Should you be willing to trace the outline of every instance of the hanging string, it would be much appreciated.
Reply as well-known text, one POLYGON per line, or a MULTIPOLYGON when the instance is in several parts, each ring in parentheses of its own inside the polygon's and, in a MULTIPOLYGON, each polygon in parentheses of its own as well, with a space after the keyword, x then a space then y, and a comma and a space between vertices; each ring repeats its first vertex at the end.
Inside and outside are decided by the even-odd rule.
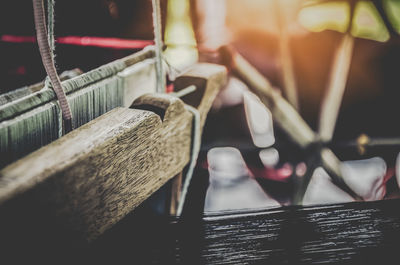
MULTIPOLYGON (((55 48, 54 27, 54 8, 55 0, 47 0, 47 9, 48 13, 47 22, 47 27, 48 31, 47 35, 52 57, 55 64, 55 48)), ((47 76, 45 80, 45 87, 48 88, 53 88, 51 84, 51 82, 49 76, 47 76)), ((59 126, 59 134, 61 138, 63 129, 62 126, 59 126)), ((61 123, 58 124, 62 124, 62 121, 61 123)))
MULTIPOLYGON (((58 75, 55 66, 53 53, 51 48, 50 39, 54 39, 54 34, 50 34, 53 36, 49 39, 47 35, 47 28, 45 22, 45 14, 43 0, 33 0, 34 16, 35 25, 38 44, 43 64, 47 73, 49 77, 54 91, 60 104, 63 120, 63 126, 65 133, 69 132, 73 129, 72 120, 72 114, 58 75)), ((54 20, 50 18, 49 22, 49 32, 54 32, 54 20)), ((49 7, 55 3, 51 0, 47 0, 49 1, 49 7)), ((54 16, 54 9, 52 13, 54 16)))
POLYGON ((55 45, 54 30, 54 8, 55 0, 48 0, 48 40, 51 52, 53 59, 54 60, 55 45))
MULTIPOLYGON (((54 10, 55 0, 48 0, 47 3, 47 10, 48 14, 47 19, 47 27, 48 31, 47 35, 52 58, 55 64, 55 47, 54 26, 54 10)), ((63 132, 63 125, 62 112, 60 109, 60 104, 58 104, 57 113, 57 118, 59 126, 58 127, 58 136, 62 138, 63 132)), ((49 76, 47 76, 45 80, 45 87, 53 89, 49 76)))
POLYGON ((162 32, 161 13, 160 0, 152 0, 153 14, 153 22, 154 36, 155 44, 156 50, 155 48, 156 62, 156 91, 159 93, 164 93, 166 88, 166 78, 163 67, 163 58, 162 51, 163 49, 162 32))

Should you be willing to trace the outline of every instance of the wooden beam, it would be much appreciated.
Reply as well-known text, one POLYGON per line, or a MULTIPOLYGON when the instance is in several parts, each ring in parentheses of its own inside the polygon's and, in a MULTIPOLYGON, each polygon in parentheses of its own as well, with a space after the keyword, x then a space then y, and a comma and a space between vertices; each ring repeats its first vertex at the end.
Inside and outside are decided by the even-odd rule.
POLYGON ((299 103, 297 87, 296 80, 292 58, 290 46, 290 36, 288 28, 287 15, 285 11, 285 7, 282 1, 276 0, 274 2, 276 14, 276 19, 279 31, 279 48, 281 68, 281 73, 283 80, 283 88, 287 99, 290 104, 297 110, 299 110, 299 103))
MULTIPOLYGON (((193 115, 186 109, 181 99, 165 94, 147 94, 140 97, 132 104, 131 108, 117 108, 84 125, 61 138, 8 166, 0 171, 0 230, 5 228, 2 223, 12 223, 13 218, 17 220, 24 211, 34 213, 49 213, 60 227, 89 240, 93 240, 125 216, 168 181, 181 172, 190 159, 193 115)), ((199 105, 199 111, 204 121, 213 98, 226 78, 226 69, 221 66, 207 68, 205 64, 198 64, 191 71, 193 77, 198 68, 197 82, 205 76, 210 79, 202 80, 204 94, 199 105)), ((29 226, 30 218, 40 218, 40 216, 24 216, 27 220, 22 224, 29 226)))
POLYGON ((175 87, 175 91, 179 91, 191 85, 196 85, 196 91, 185 96, 181 98, 184 102, 198 109, 201 114, 201 130, 205 124, 206 116, 204 113, 208 113, 209 110, 222 85, 224 85, 227 81, 227 79, 225 67, 219 65, 207 63, 199 63, 193 67, 188 70, 185 74, 177 78, 174 83, 175 87))
POLYGON ((319 121, 318 133, 322 141, 329 142, 331 141, 334 133, 341 105, 342 105, 343 97, 348 79, 353 53, 354 43, 355 39, 349 33, 344 35, 337 50, 329 78, 329 81, 326 94, 323 100, 319 121))
MULTIPOLYGON (((196 65, 190 69, 183 75, 177 78, 174 84, 175 93, 193 84, 197 89, 193 92, 181 97, 187 104, 198 109, 200 113, 200 129, 202 132, 206 119, 206 115, 203 114, 209 112, 213 102, 219 91, 221 86, 227 82, 227 77, 222 66, 208 63, 202 63, 196 65), (214 74, 219 73, 221 74, 214 74)), ((172 216, 178 214, 178 206, 180 202, 181 194, 183 183, 183 178, 182 174, 178 174, 172 181, 172 183, 170 213, 172 216)))

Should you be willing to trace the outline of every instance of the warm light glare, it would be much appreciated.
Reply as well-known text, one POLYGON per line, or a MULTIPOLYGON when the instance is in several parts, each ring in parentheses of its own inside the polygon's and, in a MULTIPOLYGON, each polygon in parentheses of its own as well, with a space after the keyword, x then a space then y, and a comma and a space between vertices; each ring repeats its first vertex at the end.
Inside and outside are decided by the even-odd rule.
POLYGON ((226 26, 226 17, 229 12, 228 7, 228 3, 231 3, 231 1, 219 0, 220 1, 212 0, 203 0, 201 1, 196 1, 196 9, 197 9, 200 28, 200 42, 203 49, 215 50, 229 42, 229 37, 227 33, 226 26))
POLYGON ((189 0, 169 0, 168 3, 168 7, 166 27, 165 34, 165 43, 168 45, 187 45, 196 46, 195 36, 190 17, 190 5, 189 0))
MULTIPOLYGON (((332 2, 309 5, 301 10, 298 17, 300 24, 309 30, 315 32, 320 32, 326 30, 334 30, 343 33, 347 32, 350 20, 350 7, 348 3, 340 1, 332 2)), ((377 10, 371 1, 359 1, 356 5, 350 31, 353 36, 356 37, 374 40, 384 42, 388 40, 390 36, 377 10)))
POLYGON ((302 0, 247 0, 244 8, 243 0, 226 0, 227 16, 226 24, 229 29, 238 32, 244 31, 251 29, 260 32, 265 32, 269 34, 280 34, 278 24, 278 19, 277 14, 279 14, 285 18, 288 29, 295 34, 304 33, 299 31, 298 27, 292 25, 297 23, 296 19, 296 15, 300 8, 302 3, 302 0))
POLYGON ((395 30, 399 33, 400 33, 400 1, 398 0, 385 0, 384 2, 385 6, 385 10, 395 30))
POLYGON ((368 1, 359 1, 355 9, 354 18, 352 25, 351 32, 352 36, 384 42, 388 40, 390 36, 388 31, 385 26, 383 21, 375 7, 372 2, 368 1))
POLYGON ((190 0, 169 0, 168 3, 167 18, 165 34, 165 41, 167 48, 164 55, 170 65, 179 70, 182 70, 188 66, 196 62, 198 58, 198 53, 197 53, 195 36, 190 16, 190 0))
POLYGON ((311 31, 316 32, 320 32, 324 30, 330 29, 335 30, 341 32, 346 32, 348 27, 349 21, 349 13, 350 9, 348 4, 344 2, 330 2, 326 3, 322 3, 318 5, 313 5, 302 9, 299 14, 299 22, 306 28, 311 31))

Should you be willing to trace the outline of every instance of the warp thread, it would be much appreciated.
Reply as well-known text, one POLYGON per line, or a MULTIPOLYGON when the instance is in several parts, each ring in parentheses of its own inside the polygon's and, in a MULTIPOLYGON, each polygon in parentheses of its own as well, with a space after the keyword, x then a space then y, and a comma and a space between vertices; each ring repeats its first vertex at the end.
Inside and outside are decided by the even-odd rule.
MULTIPOLYGON (((54 27, 54 9, 55 1, 53 0, 48 0, 47 3, 48 18, 47 22, 48 36, 48 40, 52 58, 55 66, 56 68, 55 53, 55 46, 54 27)), ((45 80, 45 86, 50 88, 53 89, 49 76, 47 76, 45 80)), ((62 130, 61 128, 61 132, 62 134, 62 130)))
MULTIPOLYGON (((0 147, 0 151, 2 158, 0 162, 0 167, 5 165, 61 137, 60 132, 62 125, 60 118, 61 113, 58 101, 54 100, 46 104, 9 120, 0 123, 0 132, 1 138, 0 147)), ((111 110, 116 107, 123 105, 124 88, 121 78, 115 76, 91 85, 67 96, 73 116, 72 122, 74 127, 77 128, 90 121, 111 110)))
MULTIPOLYGON (((0 168, 49 143, 62 136, 59 131, 62 127, 61 110, 52 90, 46 87, 45 88, 13 101, 0 106, 0 168)), ((72 122, 74 127, 77 128, 107 112, 116 107, 120 107, 124 106, 124 98, 127 91, 136 89, 136 85, 131 81, 138 71, 127 71, 127 74, 121 76, 119 73, 130 68, 135 68, 138 62, 142 62, 146 58, 154 58, 154 50, 147 50, 100 67, 92 71, 70 79, 63 82, 64 87, 68 93, 67 98, 70 105, 73 116, 72 122), (131 82, 125 82, 128 78, 131 82)))
MULTIPOLYGON (((146 59, 154 58, 154 49, 151 47, 127 57, 120 59, 99 67, 84 74, 72 78, 63 82, 62 85, 67 95, 79 90, 89 85, 110 77, 122 71, 126 68, 146 59)), ((26 97, 21 98, 17 101, 10 102, 4 105, 0 105, 0 122, 13 118, 56 99, 54 92, 50 89, 43 89, 34 93, 33 93, 26 97)))
POLYGON ((190 111, 193 115, 193 123, 192 138, 192 142, 191 157, 189 166, 184 182, 180 199, 179 200, 177 212, 177 216, 181 216, 186 197, 188 190, 193 174, 197 161, 200 150, 201 144, 201 129, 200 125, 201 123, 201 119, 199 111, 195 108, 185 104, 185 108, 190 111))
POLYGON ((59 138, 58 127, 59 127, 58 116, 58 107, 56 102, 52 102, 12 119, 1 123, 0 124, 0 168, 13 161, 37 149, 38 147, 43 146, 58 138, 59 138))
POLYGON ((54 10, 55 0, 48 0, 48 37, 49 45, 53 59, 54 61, 55 53, 55 47, 54 28, 54 10))
POLYGON ((35 25, 38 44, 43 64, 53 86, 53 89, 56 95, 61 107, 64 125, 63 127, 67 133, 68 132, 73 129, 72 124, 72 116, 68 102, 66 98, 66 95, 62 87, 61 82, 57 73, 54 62, 53 53, 51 50, 47 34, 47 30, 45 22, 45 13, 43 4, 43 0, 33 0, 34 16, 35 25))

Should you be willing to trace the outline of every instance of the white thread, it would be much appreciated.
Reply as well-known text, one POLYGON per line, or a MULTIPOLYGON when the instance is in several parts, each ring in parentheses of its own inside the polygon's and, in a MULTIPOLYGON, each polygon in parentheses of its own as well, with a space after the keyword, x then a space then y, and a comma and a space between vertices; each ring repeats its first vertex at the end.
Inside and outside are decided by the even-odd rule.
POLYGON ((152 0, 153 12, 153 22, 154 36, 155 44, 156 66, 156 91, 159 93, 164 93, 166 88, 166 78, 163 67, 163 60, 162 55, 163 45, 162 36, 162 32, 161 13, 160 0, 152 0))
POLYGON ((181 196, 178 205, 177 216, 181 216, 185 200, 187 193, 193 174, 195 166, 196 165, 201 144, 201 133, 200 126, 201 120, 199 111, 195 108, 191 106, 185 105, 186 109, 190 111, 193 115, 193 134, 192 141, 191 160, 189 166, 184 183, 182 190, 181 196))
POLYGON ((47 5, 48 11, 48 38, 49 44, 53 59, 54 59, 55 44, 54 31, 54 8, 55 0, 48 0, 48 7, 47 5))

